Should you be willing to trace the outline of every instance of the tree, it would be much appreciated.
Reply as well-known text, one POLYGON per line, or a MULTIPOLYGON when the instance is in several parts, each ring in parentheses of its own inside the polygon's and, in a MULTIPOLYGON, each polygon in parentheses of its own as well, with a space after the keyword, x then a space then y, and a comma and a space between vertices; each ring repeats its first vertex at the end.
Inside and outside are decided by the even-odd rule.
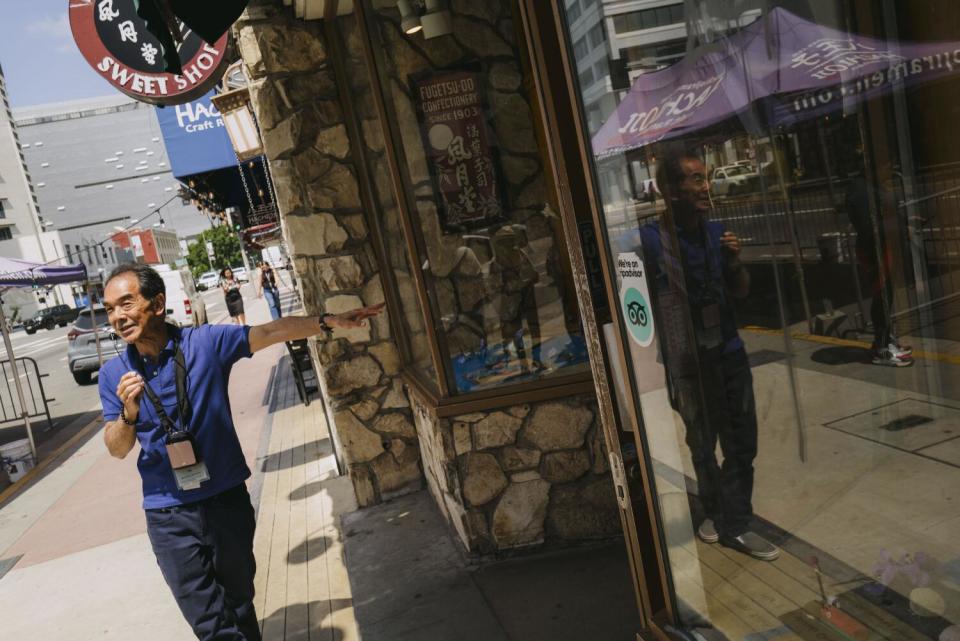
POLYGON ((204 272, 209 271, 211 263, 208 259, 206 249, 206 241, 213 242, 214 252, 212 263, 214 270, 218 271, 226 267, 232 267, 242 264, 243 260, 241 253, 240 244, 236 234, 226 225, 222 225, 203 231, 197 241, 188 245, 187 261, 193 276, 197 278, 204 272))

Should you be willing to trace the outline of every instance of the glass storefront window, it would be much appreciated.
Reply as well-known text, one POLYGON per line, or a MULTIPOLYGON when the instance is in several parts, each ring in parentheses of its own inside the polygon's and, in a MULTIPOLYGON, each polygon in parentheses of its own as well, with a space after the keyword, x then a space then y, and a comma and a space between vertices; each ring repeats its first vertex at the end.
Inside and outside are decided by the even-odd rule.
MULTIPOLYGON (((413 231, 414 261, 423 276, 435 327, 424 330, 436 334, 450 393, 466 393, 588 371, 587 356, 562 231, 539 140, 529 76, 521 64, 521 49, 516 40, 512 1, 498 0, 475 7, 451 7, 451 34, 432 37, 429 33, 404 34, 396 3, 376 3, 367 11, 376 59, 376 70, 392 128, 413 231)), ((407 250, 402 235, 391 238, 398 253, 407 250)))
MULTIPOLYGON (((617 318, 629 371, 619 383, 638 403, 644 426, 639 430, 665 543, 674 616, 658 613, 658 623, 727 639, 954 639, 960 635, 960 374, 960 331, 954 311, 960 298, 960 142, 956 97, 960 86, 960 5, 951 0, 706 1, 684 4, 682 30, 643 31, 646 20, 672 19, 673 1, 647 2, 639 12, 618 3, 602 3, 569 26, 569 43, 598 23, 615 26, 598 47, 612 70, 603 90, 580 87, 609 254, 605 258, 616 277, 617 318)), ((573 55, 579 75, 596 63, 597 50, 573 55)))

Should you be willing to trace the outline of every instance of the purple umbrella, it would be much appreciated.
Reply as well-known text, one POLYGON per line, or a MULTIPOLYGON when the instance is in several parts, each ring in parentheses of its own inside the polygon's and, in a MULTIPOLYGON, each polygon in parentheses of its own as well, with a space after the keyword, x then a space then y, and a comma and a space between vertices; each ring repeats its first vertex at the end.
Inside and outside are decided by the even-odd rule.
POLYGON ((764 100, 766 127, 785 126, 838 109, 845 109, 904 85, 913 85, 960 72, 960 42, 919 43, 890 41, 862 36, 819 25, 799 17, 782 8, 774 8, 767 15, 721 41, 700 48, 670 67, 638 76, 630 90, 609 119, 593 137, 593 150, 598 159, 694 132, 747 112, 754 101, 764 100))
MULTIPOLYGON (((84 264, 60 266, 36 263, 19 259, 0 257, 0 291, 14 287, 31 287, 37 285, 52 285, 78 281, 87 280, 87 270, 84 264)), ((37 459, 35 443, 18 370, 7 323, 0 303, 0 326, 7 355, 12 367, 14 382, 20 404, 21 412, 34 461, 37 459)))

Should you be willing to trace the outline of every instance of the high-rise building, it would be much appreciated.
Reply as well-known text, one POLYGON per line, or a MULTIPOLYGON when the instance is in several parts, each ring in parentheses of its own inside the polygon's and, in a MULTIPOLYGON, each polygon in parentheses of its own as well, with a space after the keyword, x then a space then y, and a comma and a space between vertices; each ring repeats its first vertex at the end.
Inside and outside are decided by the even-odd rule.
POLYGON ((120 254, 110 238, 120 230, 133 227, 175 230, 184 238, 193 237, 209 226, 207 219, 177 196, 179 184, 172 175, 154 108, 121 95, 44 105, 19 109, 14 114, 21 133, 23 153, 34 179, 40 213, 61 235, 68 254, 86 264, 92 275, 107 274, 117 263, 134 258, 131 254, 120 254))
MULTIPOLYGON (((25 160, 20 138, 9 103, 2 68, 0 66, 0 256, 44 263, 56 261, 63 253, 63 246, 57 232, 46 229, 52 226, 39 216, 38 201, 25 160)), ((49 304, 71 303, 70 287, 59 286, 54 288, 14 289, 3 294, 3 304, 8 317, 26 317, 49 304)))

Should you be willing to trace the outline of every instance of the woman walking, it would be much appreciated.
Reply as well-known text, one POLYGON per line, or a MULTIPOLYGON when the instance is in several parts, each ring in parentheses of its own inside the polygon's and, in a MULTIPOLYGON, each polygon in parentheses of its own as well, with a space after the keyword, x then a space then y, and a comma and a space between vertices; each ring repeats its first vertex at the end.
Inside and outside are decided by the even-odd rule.
POLYGON ((239 284, 234 277, 232 270, 228 267, 221 270, 220 277, 220 284, 225 296, 225 300, 229 315, 235 324, 244 325, 246 324, 243 300, 239 284))
POLYGON ((267 300, 272 319, 276 320, 282 317, 279 293, 276 280, 276 275, 269 263, 263 261, 259 264, 260 272, 258 282, 259 286, 258 291, 258 297, 266 295, 267 300))

